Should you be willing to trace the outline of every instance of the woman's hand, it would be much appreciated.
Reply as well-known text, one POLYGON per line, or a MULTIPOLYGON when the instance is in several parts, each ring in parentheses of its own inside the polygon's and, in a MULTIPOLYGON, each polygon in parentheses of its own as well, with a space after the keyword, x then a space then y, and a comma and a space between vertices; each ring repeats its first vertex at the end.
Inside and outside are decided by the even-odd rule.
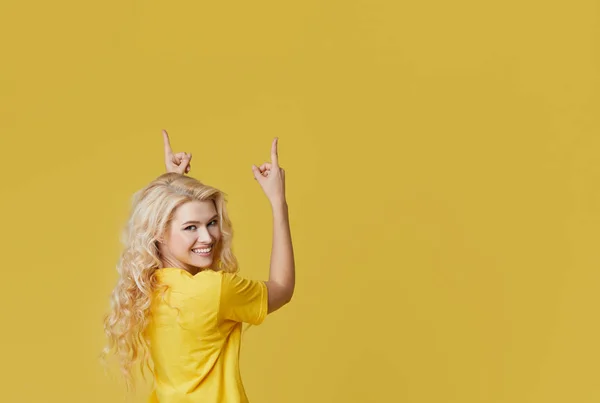
POLYGON ((285 195, 285 172, 283 168, 279 167, 278 160, 278 154, 277 150, 278 138, 274 138, 271 149, 271 163, 265 162, 259 168, 252 164, 252 170, 255 178, 259 183, 272 205, 284 203, 286 202, 285 195))
POLYGON ((190 153, 181 152, 176 154, 173 154, 170 143, 169 137, 167 132, 164 130, 162 131, 163 135, 165 154, 165 166, 167 172, 173 172, 181 174, 185 174, 190 172, 191 168, 191 163, 192 154, 190 153))

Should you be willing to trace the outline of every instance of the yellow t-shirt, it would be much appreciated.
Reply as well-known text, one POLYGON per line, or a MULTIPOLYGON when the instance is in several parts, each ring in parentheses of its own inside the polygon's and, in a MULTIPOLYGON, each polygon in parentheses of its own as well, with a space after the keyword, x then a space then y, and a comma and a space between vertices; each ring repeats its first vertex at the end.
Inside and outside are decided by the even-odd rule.
POLYGON ((246 279, 236 274, 205 270, 193 275, 180 268, 164 268, 156 270, 159 282, 171 286, 162 299, 155 293, 151 309, 152 315, 147 331, 154 368, 154 387, 149 403, 190 403, 194 402, 217 403, 241 403, 248 402, 240 375, 239 360, 242 322, 258 325, 266 318, 268 305, 267 288, 265 282, 246 279))

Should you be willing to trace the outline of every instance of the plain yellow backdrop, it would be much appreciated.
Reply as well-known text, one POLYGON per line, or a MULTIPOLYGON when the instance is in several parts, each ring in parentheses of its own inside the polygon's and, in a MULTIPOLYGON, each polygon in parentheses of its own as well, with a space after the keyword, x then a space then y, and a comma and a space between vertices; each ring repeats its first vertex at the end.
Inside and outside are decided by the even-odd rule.
MULTIPOLYGON (((4 0, 0 5, 0 110, 2 259, 1 401, 13 403, 100 403, 125 401, 123 385, 115 376, 106 376, 96 358, 105 341, 101 323, 115 279, 120 235, 133 193, 163 172, 161 128, 169 130, 175 151, 193 152, 192 175, 227 192, 235 232, 234 247, 244 275, 258 280, 267 277, 271 240, 271 220, 268 202, 252 175, 251 165, 268 161, 271 139, 280 136, 280 163, 285 169, 297 268, 297 291, 292 303, 246 333, 241 360, 247 393, 253 403, 405 402, 412 403, 587 403, 600 401, 599 251, 600 197, 600 25, 597 1, 377 1, 233 2, 81 1, 23 2, 4 0)), ((134 401, 146 402, 147 384, 134 401)))

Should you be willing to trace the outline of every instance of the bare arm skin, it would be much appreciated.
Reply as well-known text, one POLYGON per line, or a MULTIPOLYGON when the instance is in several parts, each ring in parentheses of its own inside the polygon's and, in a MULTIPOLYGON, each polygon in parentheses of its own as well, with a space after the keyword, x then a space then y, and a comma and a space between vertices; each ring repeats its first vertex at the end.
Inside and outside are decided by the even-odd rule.
POLYGON ((259 167, 252 166, 255 179, 259 182, 271 204, 273 219, 273 237, 270 266, 269 279, 265 282, 268 290, 268 312, 271 313, 277 310, 289 302, 293 295, 295 287, 295 266, 288 211, 288 206, 285 196, 285 171, 279 166, 277 148, 278 138, 274 138, 271 149, 271 163, 265 163, 259 167))

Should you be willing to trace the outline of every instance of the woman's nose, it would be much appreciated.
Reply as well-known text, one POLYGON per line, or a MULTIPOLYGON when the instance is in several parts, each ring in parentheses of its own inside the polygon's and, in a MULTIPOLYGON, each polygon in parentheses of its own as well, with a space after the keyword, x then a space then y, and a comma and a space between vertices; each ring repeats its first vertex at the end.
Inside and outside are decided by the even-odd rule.
POLYGON ((198 229, 198 241, 201 243, 206 243, 204 244, 210 243, 212 242, 212 238, 207 228, 205 227, 198 229))

